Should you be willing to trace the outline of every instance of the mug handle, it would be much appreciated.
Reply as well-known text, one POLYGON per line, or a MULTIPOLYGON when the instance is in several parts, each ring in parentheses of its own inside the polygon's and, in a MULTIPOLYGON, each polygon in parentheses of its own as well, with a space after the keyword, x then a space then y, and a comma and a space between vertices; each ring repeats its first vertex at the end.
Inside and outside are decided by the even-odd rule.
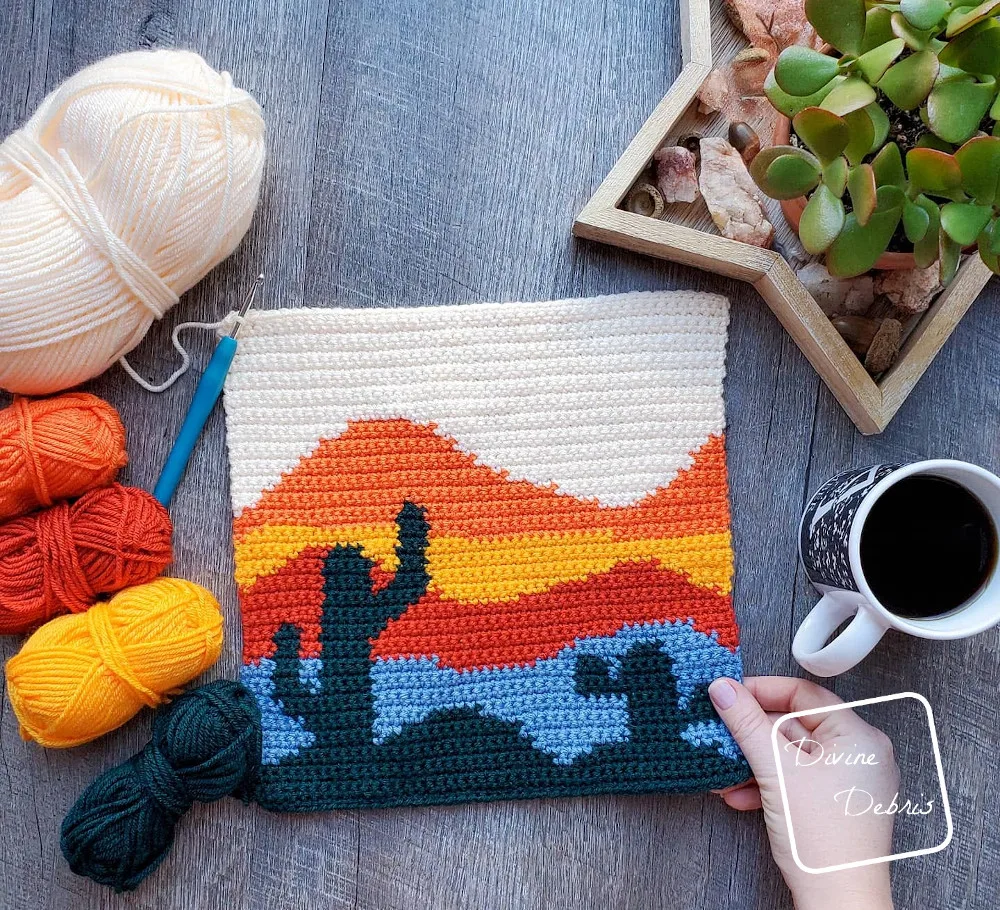
POLYGON ((832 591, 825 594, 800 625, 792 644, 792 653, 797 662, 805 669, 816 676, 827 677, 838 675, 855 666, 873 649, 888 629, 888 625, 870 609, 862 596, 852 591, 832 591), (837 627, 853 615, 853 620, 839 635, 827 644, 827 640, 837 627))

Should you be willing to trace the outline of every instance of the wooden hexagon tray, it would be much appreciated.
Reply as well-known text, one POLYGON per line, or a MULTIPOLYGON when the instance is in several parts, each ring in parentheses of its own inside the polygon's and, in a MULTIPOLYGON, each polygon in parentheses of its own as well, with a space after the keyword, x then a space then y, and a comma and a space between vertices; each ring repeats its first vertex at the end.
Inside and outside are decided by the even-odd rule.
MULTIPOLYGON (((746 43, 729 22, 721 0, 680 0, 684 64, 680 75, 575 221, 573 229, 575 235, 700 268, 752 283, 863 434, 882 432, 992 275, 977 255, 968 256, 954 282, 939 296, 909 334, 896 364, 876 382, 867 372, 780 253, 729 240, 714 232, 704 204, 685 213, 672 205, 662 220, 635 214, 618 206, 649 164, 655 151, 671 136, 677 138, 696 117, 696 95, 715 64, 730 60, 746 43)), ((779 216, 772 219, 780 235, 790 231, 779 216)), ((723 135, 724 118, 719 118, 714 135, 723 135)))

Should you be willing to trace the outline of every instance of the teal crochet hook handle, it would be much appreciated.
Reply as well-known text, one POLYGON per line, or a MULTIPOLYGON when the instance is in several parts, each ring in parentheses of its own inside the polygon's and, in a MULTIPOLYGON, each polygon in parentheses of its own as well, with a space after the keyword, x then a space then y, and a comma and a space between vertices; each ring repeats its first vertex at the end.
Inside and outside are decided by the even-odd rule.
POLYGON ((154 498, 166 507, 170 502, 185 471, 189 460, 204 427, 222 392, 226 377, 237 349, 237 340, 232 337, 224 337, 219 342, 199 382, 184 421, 153 491, 154 498))
POLYGON ((264 277, 262 273, 257 278, 236 314, 234 326, 229 336, 220 340, 199 382, 184 421, 153 491, 154 498, 164 506, 168 506, 183 476, 191 456, 203 429, 223 390, 225 381, 237 349, 237 337, 264 277))

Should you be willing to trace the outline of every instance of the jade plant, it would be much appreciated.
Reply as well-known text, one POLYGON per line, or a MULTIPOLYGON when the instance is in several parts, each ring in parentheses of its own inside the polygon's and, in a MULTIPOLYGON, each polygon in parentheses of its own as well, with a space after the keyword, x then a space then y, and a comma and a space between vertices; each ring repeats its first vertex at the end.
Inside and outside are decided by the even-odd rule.
POLYGON ((939 260, 943 285, 954 279, 963 249, 976 245, 988 266, 1000 275, 1000 97, 1000 0, 970 5, 968 0, 903 0, 894 3, 857 0, 805 0, 806 15, 818 34, 833 50, 826 54, 800 45, 787 48, 780 56, 764 87, 772 106, 790 118, 799 143, 765 148, 754 160, 750 171, 763 193, 780 200, 808 197, 799 228, 800 241, 810 254, 825 254, 829 272, 843 278, 866 273, 902 234, 911 246, 918 266, 926 269, 939 260))

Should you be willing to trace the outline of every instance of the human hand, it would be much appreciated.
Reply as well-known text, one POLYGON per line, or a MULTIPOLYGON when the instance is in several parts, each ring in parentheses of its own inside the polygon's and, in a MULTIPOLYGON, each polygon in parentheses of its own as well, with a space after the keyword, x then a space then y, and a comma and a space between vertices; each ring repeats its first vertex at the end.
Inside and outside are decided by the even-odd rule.
MULTIPOLYGON (((816 868, 892 854, 893 815, 857 811, 857 799, 852 810, 848 811, 854 787, 887 804, 898 790, 899 776, 890 739, 849 710, 844 709, 786 721, 779 730, 778 743, 799 858, 805 865, 816 868), (843 758, 837 764, 826 763, 831 755, 843 758)), ((893 908, 887 863, 822 874, 807 873, 794 862, 778 778, 771 735, 774 722, 784 714, 843 703, 836 695, 808 680, 778 677, 746 678, 744 686, 730 679, 717 679, 708 690, 714 706, 744 753, 754 773, 754 780, 719 794, 730 807, 743 811, 763 809, 772 853, 799 910, 821 910, 848 906, 860 910, 893 908)))

